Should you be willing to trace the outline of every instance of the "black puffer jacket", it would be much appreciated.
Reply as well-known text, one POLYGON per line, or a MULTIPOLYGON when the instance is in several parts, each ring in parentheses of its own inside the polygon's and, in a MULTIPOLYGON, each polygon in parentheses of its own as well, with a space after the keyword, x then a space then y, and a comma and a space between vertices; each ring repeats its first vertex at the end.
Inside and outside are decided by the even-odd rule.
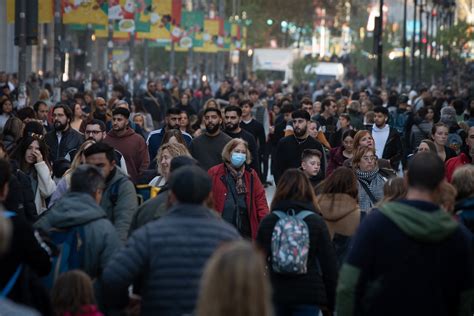
POLYGON ((271 240, 274 227, 279 219, 275 214, 271 213, 264 218, 260 225, 257 236, 257 242, 265 252, 267 256, 268 267, 273 288, 274 302, 279 305, 310 305, 327 306, 330 310, 334 310, 336 285, 337 279, 337 263, 335 251, 332 245, 329 233, 325 223, 321 216, 316 213, 312 204, 299 201, 280 201, 273 210, 287 211, 292 208, 297 213, 304 210, 312 211, 316 214, 307 217, 303 220, 307 223, 310 234, 310 246, 307 267, 307 274, 301 275, 278 274, 273 272, 271 261, 271 240))
POLYGON ((83 135, 70 127, 66 131, 62 133, 62 137, 60 142, 58 145, 58 139, 55 130, 48 132, 45 137, 45 141, 49 148, 49 161, 52 163, 60 158, 65 158, 68 153, 71 161, 72 161, 78 148, 79 148, 84 141, 83 135))
POLYGON ((140 281, 141 285, 139 291, 142 295, 141 315, 178 315, 191 314, 195 307, 201 275, 205 264, 218 246, 225 242, 240 239, 239 233, 230 225, 225 222, 212 211, 200 205, 179 204, 170 209, 168 214, 156 221, 149 223, 132 234, 125 247, 115 255, 103 272, 104 294, 108 303, 112 307, 124 307, 127 303, 127 287, 135 281, 140 281))

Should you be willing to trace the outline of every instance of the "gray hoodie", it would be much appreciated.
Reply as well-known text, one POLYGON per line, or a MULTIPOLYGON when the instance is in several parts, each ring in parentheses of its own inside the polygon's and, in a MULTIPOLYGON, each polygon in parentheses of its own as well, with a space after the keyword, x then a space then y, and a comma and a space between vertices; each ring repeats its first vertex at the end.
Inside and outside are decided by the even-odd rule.
POLYGON ((99 277, 109 260, 117 250, 121 247, 121 243, 115 228, 112 224, 106 217, 104 210, 100 207, 90 195, 86 193, 70 192, 61 199, 34 224, 35 227, 48 231, 53 228, 65 229, 76 226, 84 225, 85 245, 84 266, 81 268, 93 279, 99 277))

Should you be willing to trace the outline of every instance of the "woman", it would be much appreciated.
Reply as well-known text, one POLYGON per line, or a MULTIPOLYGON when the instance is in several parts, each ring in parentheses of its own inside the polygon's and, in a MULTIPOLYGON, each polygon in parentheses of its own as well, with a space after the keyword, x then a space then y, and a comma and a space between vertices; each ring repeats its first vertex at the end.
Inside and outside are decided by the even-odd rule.
POLYGON ((329 153, 329 159, 327 171, 326 171, 328 176, 336 169, 342 166, 345 160, 353 158, 354 137, 357 133, 353 130, 346 130, 342 135, 342 145, 338 147, 331 149, 329 153))
POLYGON ((449 129, 447 125, 443 123, 436 123, 432 128, 431 135, 436 147, 438 156, 445 162, 451 158, 456 157, 456 152, 452 149, 446 145, 448 140, 449 129))
POLYGON ((369 212, 384 196, 383 188, 387 178, 382 175, 378 166, 377 159, 374 148, 364 146, 359 148, 354 155, 352 164, 358 183, 359 199, 360 207, 362 212, 369 212))
POLYGON ((3 141, 6 150, 8 154, 12 154, 16 147, 20 138, 22 137, 24 127, 24 123, 20 119, 16 117, 10 117, 7 121, 4 127, 3 132, 3 141))
POLYGON ((197 305, 196 316, 269 316, 273 315, 271 301, 271 287, 265 271, 265 263, 261 254, 251 243, 243 241, 238 241, 223 246, 217 249, 206 265, 202 278, 197 305))
POLYGON ((146 139, 147 139, 150 132, 150 131, 145 125, 145 116, 142 114, 144 113, 136 113, 132 115, 134 123, 141 128, 142 132, 142 136, 146 139))
POLYGON ((187 134, 192 135, 194 134, 194 132, 191 127, 189 116, 187 112, 185 111, 181 111, 179 121, 180 131, 187 134))
POLYGON ((0 132, 2 131, 8 119, 13 116, 13 104, 10 99, 6 98, 4 98, 0 103, 0 132))
POLYGON ((166 185, 167 181, 169 177, 170 164, 171 160, 175 157, 182 156, 191 156, 186 146, 180 143, 176 142, 168 142, 161 145, 156 158, 157 164, 157 168, 159 176, 154 177, 149 183, 149 185, 161 188, 166 185))
POLYGON ((302 171, 295 169, 289 169, 283 175, 278 183, 271 207, 272 212, 261 221, 257 236, 257 242, 266 254, 267 266, 273 287, 273 298, 277 316, 284 315, 319 315, 319 311, 324 307, 330 311, 334 309, 335 292, 337 275, 337 265, 336 256, 327 227, 320 215, 317 214, 316 199, 313 188, 308 178, 302 171), (292 209, 295 214, 305 211, 309 211, 315 214, 307 216, 304 221, 307 225, 309 233, 309 248, 305 274, 281 274, 273 271, 272 254, 272 237, 276 223, 279 221, 279 217, 273 212, 278 211, 286 212, 292 209))
MULTIPOLYGON (((327 150, 331 150, 331 146, 327 140, 323 132, 319 132, 320 127, 318 122, 316 121, 311 120, 308 124, 308 132, 310 136, 319 141, 322 145, 326 147, 327 150)), ((294 135, 293 130, 292 133, 288 133, 288 135, 285 131, 285 136, 291 135, 294 135)))
POLYGON ((84 164, 85 160, 84 151, 88 148, 93 144, 96 143, 95 140, 89 139, 84 142, 80 147, 77 152, 72 162, 70 167, 64 174, 64 175, 58 183, 56 189, 52 195, 48 206, 51 208, 60 198, 66 194, 70 187, 71 174, 75 171, 78 166, 84 164))
MULTIPOLYGON (((370 147, 375 149, 375 142, 372 136, 368 130, 361 130, 356 133, 354 137, 353 148, 353 153, 355 153, 359 147, 364 146, 370 147)), ((391 166, 387 159, 379 159, 378 162, 380 168, 391 169, 391 166)), ((353 158, 349 158, 344 161, 343 166, 350 168, 352 168, 352 162, 353 158)))
POLYGON ((30 177, 32 189, 35 195, 35 202, 38 215, 44 212, 47 208, 46 199, 52 195, 56 189, 56 185, 51 176, 52 175, 51 168, 48 161, 48 150, 46 145, 40 138, 33 136, 26 136, 19 145, 19 155, 18 160, 20 164, 20 169, 30 177))
POLYGON ((411 128, 410 137, 410 145, 413 152, 413 149, 417 148, 423 138, 424 139, 429 138, 433 125, 433 121, 434 113, 432 108, 424 107, 417 111, 417 115, 414 120, 411 128))
POLYGON ((181 111, 185 111, 189 116, 196 115, 196 113, 194 109, 192 107, 190 103, 190 99, 191 99, 190 95, 184 93, 181 95, 180 102, 175 106, 181 111))
POLYGON ((345 167, 341 167, 337 169, 320 184, 317 190, 320 194, 317 197, 317 202, 321 211, 322 216, 327 226, 334 246, 337 254, 339 267, 341 265, 348 249, 350 238, 355 232, 361 220, 361 214, 358 202, 358 187, 356 177, 351 169, 345 167))
POLYGON ((147 132, 154 130, 153 120, 151 114, 147 112, 145 108, 143 107, 143 103, 141 99, 137 98, 136 97, 133 101, 133 112, 131 113, 131 117, 135 117, 137 114, 141 114, 143 117, 143 126, 141 126, 142 130, 144 130, 147 132))
POLYGON ((225 145, 222 154, 222 159, 224 162, 211 168, 208 172, 211 177, 213 186, 212 189, 215 207, 216 211, 220 213, 224 219, 236 227, 243 237, 249 239, 256 239, 258 226, 263 217, 268 214, 268 206, 264 189, 255 170, 247 168, 251 161, 251 157, 247 142, 241 139, 233 139, 225 145))
POLYGON ((71 111, 73 112, 73 118, 70 124, 72 126, 70 127, 74 129, 79 132, 83 121, 82 117, 83 115, 82 108, 80 103, 73 103, 75 104, 71 107, 71 111))

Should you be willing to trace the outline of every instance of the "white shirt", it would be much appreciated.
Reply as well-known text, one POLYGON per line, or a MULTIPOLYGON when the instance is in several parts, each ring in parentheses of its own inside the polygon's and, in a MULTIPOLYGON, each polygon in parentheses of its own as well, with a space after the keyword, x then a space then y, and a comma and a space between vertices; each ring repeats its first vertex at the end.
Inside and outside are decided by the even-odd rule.
POLYGON ((372 137, 374 138, 376 153, 377 157, 380 159, 382 158, 384 149, 387 141, 388 139, 390 128, 388 124, 387 124, 382 128, 378 128, 374 123, 372 130, 372 137))

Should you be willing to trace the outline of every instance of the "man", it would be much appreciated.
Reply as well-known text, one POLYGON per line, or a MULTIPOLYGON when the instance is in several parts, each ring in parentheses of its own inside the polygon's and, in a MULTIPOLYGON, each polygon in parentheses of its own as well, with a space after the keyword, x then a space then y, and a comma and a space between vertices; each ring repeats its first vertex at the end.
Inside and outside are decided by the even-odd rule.
MULTIPOLYGON (((321 144, 315 139, 309 136, 307 128, 308 123, 310 119, 309 113, 304 110, 297 110, 292 113, 294 135, 287 136, 281 139, 278 144, 274 160, 275 162, 275 171, 274 175, 276 184, 284 171, 290 168, 298 168, 300 165, 302 154, 305 149, 317 149, 323 154, 324 150, 321 144)), ((318 174, 315 179, 319 181, 325 178, 326 162, 323 157, 321 160, 321 170, 318 174)))
POLYGON ((45 139, 46 144, 49 146, 49 161, 53 163, 59 159, 68 156, 70 161, 73 159, 77 150, 84 141, 82 134, 71 128, 70 123, 72 119, 72 113, 69 107, 63 104, 59 104, 53 107, 53 117, 54 129, 46 134, 45 139))
POLYGON ((114 149, 103 142, 92 145, 83 152, 86 159, 86 163, 100 168, 105 179, 105 186, 100 203, 100 206, 105 210, 107 217, 112 223, 116 229, 120 239, 125 243, 133 215, 138 205, 136 193, 134 185, 122 171, 116 166, 114 149))
POLYGON ((474 126, 469 128, 467 137, 465 141, 466 145, 459 155, 450 159, 445 163, 446 171, 446 177, 449 182, 451 182, 454 171, 458 168, 466 164, 474 164, 474 126))
MULTIPOLYGON (((291 120, 291 114, 293 110, 292 105, 288 102, 283 101, 281 106, 280 115, 281 119, 279 123, 276 123, 272 133, 270 134, 271 154, 271 172, 274 176, 276 172, 275 164, 276 166, 275 160, 277 147, 280 140, 285 136, 285 132, 287 125, 291 120)), ((290 125, 290 126, 292 130, 292 126, 290 125)))
POLYGON ((43 101, 37 101, 33 106, 33 108, 36 114, 36 118, 41 122, 47 133, 54 129, 53 128, 53 127, 48 121, 49 108, 47 104, 43 101))
POLYGON ((205 133, 193 139, 189 147, 191 155, 199 162, 201 167, 207 170, 216 165, 222 163, 222 151, 225 146, 232 138, 219 130, 222 123, 221 110, 214 108, 207 108, 204 112, 203 119, 206 129, 205 133))
POLYGON ((413 108, 414 112, 417 112, 420 108, 424 107, 424 100, 429 97, 430 97, 430 93, 426 87, 421 87, 419 91, 419 96, 414 100, 413 104, 413 108))
POLYGON ((400 136, 396 129, 391 127, 387 124, 388 118, 388 109, 381 106, 374 108, 375 118, 374 117, 375 122, 372 127, 372 134, 375 144, 376 154, 379 159, 383 158, 388 160, 393 170, 397 171, 399 168, 399 164, 403 155, 403 150, 400 136))
POLYGON ((156 90, 156 86, 154 81, 148 81, 147 86, 147 91, 142 95, 141 99, 143 106, 146 110, 152 117, 154 127, 157 128, 162 120, 163 118, 164 106, 164 102, 159 94, 156 90))
POLYGON ((108 302, 113 307, 124 307, 128 301, 128 286, 137 281, 141 281, 138 289, 142 294, 141 315, 191 315, 194 311, 199 289, 199 282, 206 262, 217 248, 226 242, 239 239, 239 235, 237 231, 204 205, 211 191, 211 181, 207 173, 197 166, 185 166, 172 173, 169 183, 170 191, 170 201, 173 205, 167 214, 158 220, 149 223, 132 234, 126 246, 117 254, 104 271, 103 278, 105 287, 104 294, 108 302))
POLYGON ((110 116, 107 112, 107 103, 104 98, 100 97, 98 97, 95 101, 95 110, 92 114, 91 118, 97 119, 102 121, 106 124, 111 120, 110 116))
POLYGON ((127 165, 127 170, 133 182, 136 183, 139 177, 147 168, 150 163, 146 144, 143 138, 134 132, 129 126, 129 119, 130 113, 127 109, 118 107, 113 111, 112 130, 108 132, 104 142, 116 149, 121 153, 122 153, 127 165))
POLYGON ((252 157, 252 161, 251 166, 254 170, 258 170, 259 163, 258 148, 254 136, 240 127, 242 112, 242 110, 237 106, 230 105, 225 108, 225 133, 232 138, 240 138, 244 140, 248 143, 250 153, 252 157))
MULTIPOLYGON (((240 106, 242 113, 240 127, 248 132, 253 135, 257 143, 258 149, 258 158, 260 162, 265 158, 266 142, 266 136, 264 128, 262 124, 252 117, 252 109, 254 106, 253 102, 249 100, 242 100, 240 106)), ((263 184, 265 184, 266 180, 263 176, 263 171, 260 165, 259 165, 256 171, 257 171, 263 184)))
POLYGON ((337 291, 337 316, 359 315, 472 315, 472 294, 474 289, 472 244, 470 234, 434 202, 444 178, 444 164, 436 154, 426 152, 416 154, 409 163, 406 179, 408 186, 407 199, 385 204, 378 209, 374 209, 361 223, 353 240, 346 261, 341 269, 337 291))
POLYGON ((239 106, 240 98, 239 94, 236 92, 234 92, 229 95, 229 105, 238 106, 239 106))
POLYGON ((84 254, 79 268, 85 272, 93 279, 100 278, 102 272, 112 256, 121 246, 120 240, 114 227, 107 218, 105 211, 101 208, 99 204, 101 200, 105 179, 98 168, 90 165, 80 165, 73 173, 71 177, 71 182, 70 191, 64 196, 43 216, 35 223, 35 227, 46 231, 57 230, 68 230, 74 227, 82 226, 84 230, 84 254))
MULTIPOLYGON (((166 112, 165 123, 165 127, 151 132, 150 133, 146 142, 148 146, 150 161, 154 160, 161 145, 163 137, 166 131, 171 129, 175 129, 179 130, 180 110, 176 108, 171 108, 166 112)), ((192 140, 192 136, 185 132, 181 132, 183 137, 186 142, 189 146, 192 140)), ((152 168, 154 169, 156 167, 156 163, 152 168)))
POLYGON ((269 116, 267 108, 260 102, 259 98, 259 94, 257 90, 252 88, 249 92, 249 98, 252 103, 253 103, 252 110, 252 115, 264 128, 266 138, 269 134, 269 129, 270 125, 269 120, 269 116))
POLYGON ((313 102, 308 98, 306 97, 302 99, 300 103, 301 107, 301 109, 307 111, 310 115, 310 117, 314 117, 312 116, 316 113, 314 113, 313 102))
POLYGON ((324 134, 332 147, 336 147, 337 143, 336 137, 337 125, 338 120, 336 116, 337 106, 335 100, 330 98, 327 98, 322 101, 321 105, 321 109, 322 113, 316 118, 316 122, 317 121, 321 127, 324 134))
MULTIPOLYGON (((106 126, 104 122, 100 120, 96 119, 92 119, 86 123, 85 131, 84 133, 86 140, 92 139, 96 142, 102 142, 105 138, 107 134, 106 130, 106 126)), ((126 163, 122 153, 115 149, 116 158, 116 162, 122 171, 128 176, 128 172, 126 163)))

